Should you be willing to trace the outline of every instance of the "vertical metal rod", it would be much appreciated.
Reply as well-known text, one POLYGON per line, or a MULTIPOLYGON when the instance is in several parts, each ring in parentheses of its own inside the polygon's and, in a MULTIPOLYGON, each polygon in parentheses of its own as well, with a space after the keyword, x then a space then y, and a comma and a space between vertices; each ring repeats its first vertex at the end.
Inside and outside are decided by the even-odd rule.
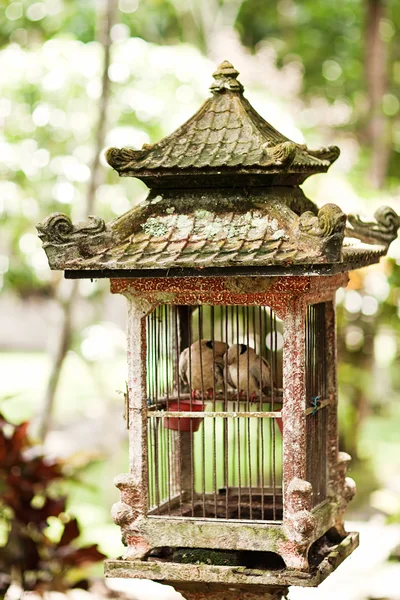
POLYGON ((153 444, 152 433, 151 418, 148 418, 147 422, 148 432, 148 453, 149 457, 148 464, 148 484, 149 488, 148 503, 148 508, 152 508, 154 505, 154 496, 153 473, 153 444))
POLYGON ((154 417, 153 422, 153 433, 155 444, 155 458, 154 462, 155 482, 155 495, 156 505, 158 509, 160 505, 159 482, 159 459, 158 436, 158 419, 154 417))
MULTIPOLYGON (((226 494, 225 501, 225 511, 226 519, 228 519, 229 509, 229 474, 228 451, 229 419, 225 416, 223 420, 224 456, 224 471, 225 493, 226 494)), ((228 388, 227 384, 228 366, 228 356, 226 351, 225 358, 225 384, 224 391, 225 395, 224 402, 224 412, 228 411, 228 388)), ((228 305, 225 308, 225 343, 228 344, 228 305)))
MULTIPOLYGON (((271 309, 268 307, 264 306, 262 311, 263 317, 264 339, 269 339, 269 349, 265 341, 264 348, 270 365, 271 379, 271 410, 273 409, 274 405, 275 382, 274 381, 274 370, 273 338, 272 320, 271 309)), ((271 489, 272 487, 272 474, 273 468, 272 459, 273 455, 272 440, 272 421, 268 418, 265 423, 268 439, 267 438, 268 448, 268 484, 271 489)))
MULTIPOLYGON (((164 305, 163 316, 163 331, 164 345, 165 379, 165 385, 164 383, 165 390, 167 410, 169 410, 169 388, 170 384, 169 377, 169 367, 168 363, 171 352, 168 327, 169 313, 169 305, 164 305)), ((170 430, 168 427, 166 431, 167 455, 167 467, 168 489, 168 515, 170 515, 171 509, 171 462, 170 439, 170 430)))
MULTIPOLYGON (((215 315, 214 306, 210 306, 211 330, 211 337, 213 352, 213 411, 216 412, 216 366, 215 343, 214 345, 215 337, 215 315)), ((212 435, 213 439, 213 478, 214 500, 214 517, 217 518, 217 468, 216 457, 217 453, 216 444, 216 419, 214 416, 212 425, 213 427, 213 431, 212 435)))
MULTIPOLYGON (((311 306, 307 305, 306 312, 305 330, 306 348, 306 375, 305 379, 306 381, 306 408, 310 407, 310 371, 311 367, 310 354, 310 307, 311 306)), ((306 469, 307 479, 311 484, 310 477, 310 422, 309 417, 305 417, 306 421, 306 469)))
MULTIPOLYGON (((247 418, 247 437, 248 465, 249 489, 250 519, 251 521, 253 517, 252 483, 252 474, 251 451, 252 446, 251 441, 251 423, 250 418, 247 418)), ((247 352, 247 409, 250 413, 250 395, 249 391, 250 373, 250 359, 249 352, 247 352)), ((246 305, 246 341, 248 349, 250 345, 250 334, 249 330, 250 326, 250 318, 249 307, 246 305)))
MULTIPOLYGON (((277 384, 277 338, 276 317, 272 310, 270 310, 272 321, 271 340, 272 354, 273 358, 274 380, 274 391, 272 395, 272 411, 274 411, 275 391, 275 387, 277 384)), ((273 493, 273 520, 276 520, 276 450, 275 419, 271 419, 272 425, 272 461, 273 469, 272 473, 273 493)))
MULTIPOLYGON (((256 431, 256 441, 255 445, 256 453, 255 457, 256 461, 256 486, 260 489, 260 464, 259 441, 259 423, 257 422, 255 427, 256 431)), ((253 304, 252 309, 252 328, 254 343, 254 349, 256 354, 260 354, 260 350, 258 346, 257 340, 256 329, 257 331, 256 322, 256 308, 253 304)), ((256 396, 253 400, 256 401, 256 396)))
MULTIPOLYGON (((153 468, 152 451, 151 420, 148 416, 147 423, 147 431, 148 445, 147 449, 148 453, 148 485, 149 489, 148 498, 148 508, 152 507, 154 502, 153 483, 152 476, 153 478, 153 473, 152 466, 153 468)), ((150 326, 149 319, 149 315, 146 318, 146 345, 147 349, 146 356, 146 398, 150 398, 150 376, 150 366, 149 353, 150 349, 149 338, 150 340, 149 331, 150 326)))
MULTIPOLYGON (((237 452, 236 427, 234 421, 235 420, 231 420, 232 425, 231 429, 232 433, 231 455, 232 473, 232 486, 236 488, 237 482, 237 467, 236 462, 237 456, 237 452)), ((230 344, 234 345, 236 340, 235 341, 235 337, 234 322, 235 324, 234 313, 235 307, 232 305, 230 308, 230 313, 231 335, 230 344)), ((233 394, 231 399, 232 405, 233 410, 235 405, 234 406, 233 394)))
MULTIPOLYGON (((312 326, 312 308, 311 304, 308 308, 308 331, 309 353, 309 361, 308 365, 309 379, 309 386, 307 392, 307 401, 306 406, 312 406, 312 398, 314 394, 313 385, 313 349, 312 326)), ((309 426, 309 434, 308 438, 309 446, 309 451, 308 464, 310 472, 310 480, 312 473, 312 432, 312 422, 309 416, 308 418, 309 426)))
MULTIPOLYGON (((314 402, 313 398, 317 398, 316 371, 316 338, 317 334, 316 327, 316 314, 315 305, 312 305, 311 310, 312 321, 311 323, 312 357, 312 393, 311 402, 314 402)), ((312 467, 312 472, 311 470, 313 488, 315 492, 313 498, 315 506, 317 503, 317 497, 318 491, 316 483, 318 479, 315 472, 316 460, 316 421, 318 418, 318 414, 310 417, 311 419, 312 432, 311 439, 312 449, 311 453, 312 467)))
MULTIPOLYGON (((319 411, 317 411, 313 421, 314 462, 314 466, 313 470, 315 486, 315 496, 314 500, 315 506, 319 501, 319 445, 319 426, 318 428, 319 420, 319 411)), ((317 369, 317 356, 319 337, 318 321, 319 311, 319 304, 313 306, 313 318, 314 346, 313 344, 314 352, 313 362, 314 376, 314 398, 317 398, 319 394, 319 379, 320 369, 317 369)))
MULTIPOLYGON (((320 426, 319 428, 320 420, 320 411, 317 411, 314 419, 315 437, 315 460, 314 458, 315 470, 314 468, 316 486, 315 503, 319 504, 320 488, 320 426)), ((315 397, 318 397, 320 393, 320 379, 321 369, 317 367, 317 357, 320 358, 320 327, 319 329, 320 321, 320 311, 321 305, 317 304, 314 308, 315 326, 315 332, 314 336, 315 340, 315 359, 314 363, 315 369, 315 397)))
MULTIPOLYGON (((203 322, 202 307, 200 304, 199 309, 198 319, 199 341, 199 351, 200 367, 201 389, 201 396, 203 404, 205 400, 204 377, 203 365, 202 348, 201 340, 203 339, 203 322)), ((205 498, 205 433, 205 424, 203 421, 202 428, 202 507, 203 517, 206 517, 205 498)))
MULTIPOLYGON (((159 306, 152 312, 153 328, 152 344, 153 354, 153 365, 154 389, 153 402, 157 407, 158 401, 158 387, 159 383, 158 364, 158 324, 159 306)), ((158 486, 157 494, 158 494, 157 502, 158 508, 161 501, 163 484, 162 451, 162 445, 160 444, 163 427, 159 428, 160 422, 157 417, 155 420, 156 424, 157 448, 157 452, 158 468, 156 473, 158 486)))
MULTIPOLYGON (((156 332, 155 328, 156 316, 156 309, 151 314, 151 332, 150 341, 151 345, 152 371, 151 383, 152 391, 151 403, 155 403, 156 399, 157 371, 155 361, 156 363, 156 355, 155 336, 156 332)), ((160 491, 159 487, 160 481, 159 447, 158 428, 158 418, 153 418, 153 431, 155 446, 154 466, 155 480, 155 491, 157 510, 160 506, 160 491)))
MULTIPOLYGON (((261 519, 264 520, 265 514, 265 465, 264 432, 264 419, 260 419, 260 427, 261 449, 261 519)), ((260 357, 260 370, 262 367, 262 363, 261 359, 264 346, 265 342, 265 332, 263 329, 262 306, 258 306, 259 314, 260 343, 259 353, 260 357)), ((260 384, 260 411, 264 410, 263 409, 262 396, 262 390, 260 384)))
POLYGON ((153 396, 153 400, 157 405, 158 381, 158 376, 157 353, 157 329, 158 319, 157 321, 159 306, 152 313, 152 320, 153 324, 152 333, 152 338, 151 342, 152 346, 153 366, 153 377, 154 387, 153 396))
MULTIPOLYGON (((238 518, 241 519, 241 447, 240 424, 240 419, 237 419, 237 425, 238 447, 238 518)), ((236 314, 237 354, 237 361, 236 365, 237 369, 237 410, 240 411, 240 395, 239 372, 239 320, 239 308, 240 307, 236 306, 236 314)))
MULTIPOLYGON (((174 320, 175 354, 175 368, 177 376, 176 377, 177 392, 178 404, 178 411, 181 411, 180 403, 181 405, 180 388, 179 365, 179 347, 178 324, 178 310, 177 306, 174 306, 174 320)), ((178 416, 178 473, 179 491, 179 495, 180 515, 182 516, 183 511, 182 484, 182 464, 183 456, 182 458, 181 437, 181 420, 178 416)))
MULTIPOLYGON (((191 488, 190 492, 191 496, 191 512, 192 518, 194 515, 194 501, 195 483, 194 479, 195 475, 194 456, 193 439, 193 422, 194 421, 190 420, 190 468, 191 488)), ((192 374, 192 330, 193 310, 191 310, 188 331, 189 357, 189 383, 190 405, 190 410, 193 411, 192 403, 193 397, 192 374)))
POLYGON ((160 492, 160 505, 165 499, 165 440, 164 435, 165 429, 162 425, 162 423, 159 418, 157 418, 158 424, 159 446, 159 452, 160 474, 160 480, 159 484, 160 492))

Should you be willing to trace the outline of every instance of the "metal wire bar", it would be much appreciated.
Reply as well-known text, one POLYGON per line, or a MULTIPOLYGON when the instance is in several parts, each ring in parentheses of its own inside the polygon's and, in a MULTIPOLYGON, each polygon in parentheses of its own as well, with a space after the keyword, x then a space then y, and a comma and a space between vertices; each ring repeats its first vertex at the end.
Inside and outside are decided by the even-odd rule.
MULTIPOLYGON (((194 504, 195 482, 195 467, 194 458, 193 435, 193 423, 194 422, 190 421, 189 431, 190 435, 190 487, 191 509, 191 516, 194 516, 194 504)), ((193 409, 192 401, 193 403, 192 384, 192 318, 190 318, 188 325, 188 336, 189 358, 189 386, 190 408, 191 413, 193 409)))
MULTIPOLYGON (((169 358, 169 346, 168 348, 169 338, 168 326, 169 318, 169 305, 163 305, 163 317, 162 321, 163 333, 162 339, 164 340, 164 353, 165 375, 165 380, 164 387, 167 400, 167 406, 169 409, 169 388, 170 384, 169 379, 169 368, 168 364, 169 358)), ((170 431, 167 427, 166 434, 167 471, 168 489, 168 515, 170 515, 171 509, 171 463, 170 440, 170 431)))
POLYGON ((262 412, 242 411, 227 412, 223 411, 198 411, 194 412, 190 411, 166 411, 155 411, 151 413, 152 416, 160 418, 163 417, 172 418, 170 417, 179 418, 195 419, 199 418, 203 419, 205 418, 209 419, 220 418, 245 419, 249 418, 264 419, 272 419, 282 418, 282 412, 278 411, 273 412, 267 411, 262 412))
MULTIPOLYGON (((241 445, 240 426, 240 422, 238 419, 237 424, 238 452, 238 487, 239 491, 238 496, 238 518, 241 519, 241 482, 242 484, 241 475, 241 445)), ((239 410, 240 393, 239 368, 239 345, 240 341, 239 336, 239 306, 236 306, 236 333, 237 359, 236 363, 237 379, 237 410, 239 410)))
MULTIPOLYGON (((214 329, 215 325, 215 317, 214 306, 210 306, 211 332, 211 337, 213 357, 213 389, 212 393, 213 411, 215 414, 216 410, 216 372, 217 364, 216 366, 215 341, 215 333, 214 329)), ((213 478, 214 500, 214 510, 215 518, 217 518, 217 465, 216 458, 217 454, 216 437, 216 420, 214 416, 212 424, 213 428, 212 435, 213 445, 213 478)))
POLYGON ((148 471, 149 500, 149 508, 154 506, 155 501, 154 484, 154 461, 153 444, 152 425, 152 421, 150 418, 148 421, 148 462, 149 466, 148 471))
MULTIPOLYGON (((267 307, 225 306, 205 306, 184 312, 183 307, 162 306, 147 318, 148 361, 147 394, 148 399, 149 437, 148 457, 149 503, 153 515, 165 515, 207 519, 262 520, 280 520, 282 511, 280 488, 278 484, 278 447, 274 420, 281 417, 278 384, 278 332, 276 318, 267 307), (215 367, 211 377, 209 362, 204 366, 205 353, 199 342, 203 339, 210 339, 214 366, 216 357, 216 341, 237 345, 235 386, 232 392, 226 384, 222 392, 217 392, 215 367), (204 403, 208 392, 213 405, 194 412, 192 376, 194 357, 191 350, 194 324, 198 325, 200 364, 195 367, 200 370, 201 388, 200 395, 204 403), (257 392, 257 399, 253 401, 253 384, 249 348, 262 358, 267 354, 271 369, 270 392, 265 393, 265 382, 261 376, 257 392), (187 379, 189 385, 184 387, 179 375, 179 357, 181 352, 189 346, 187 379), (192 437, 198 426, 195 419, 203 420, 197 439, 192 437), (265 344, 267 330, 270 341, 268 350, 265 344), (168 427, 174 420, 178 431, 168 427), (270 485, 266 487, 265 477, 269 475, 270 485), (210 377, 213 383, 212 395, 209 382, 210 377), (182 432, 183 418, 186 422, 182 432)), ((226 353, 224 368, 228 372, 228 358, 226 353)), ((263 360, 259 372, 263 373, 263 360)))
MULTIPOLYGON (((273 369, 273 382, 272 387, 273 391, 271 395, 272 399, 271 406, 271 410, 274 411, 274 404, 275 388, 277 380, 277 358, 276 354, 277 350, 277 338, 276 319, 271 309, 270 311, 271 325, 271 331, 270 335, 272 355, 272 362, 271 369, 273 369)), ((271 420, 271 432, 272 454, 272 476, 273 498, 273 519, 276 520, 276 446, 275 425, 275 421, 271 420)))
MULTIPOLYGON (((205 398, 204 381, 203 361, 202 352, 202 346, 201 342, 203 338, 203 322, 202 307, 200 304, 198 311, 198 323, 199 345, 200 374, 201 386, 201 396, 203 403, 205 398)), ((205 467, 206 463, 205 456, 205 429, 206 428, 202 427, 202 500, 202 506, 203 518, 206 514, 205 493, 205 467)))
MULTIPOLYGON (((252 475, 251 452, 251 429, 250 420, 248 417, 247 422, 247 442, 248 464, 249 491, 250 505, 250 519, 252 519, 252 475)), ((250 354, 247 350, 247 412, 250 412, 250 394, 249 390, 250 378, 250 354)), ((246 322, 246 345, 249 350, 250 344, 250 334, 249 330, 250 324, 249 308, 247 305, 246 309, 246 313, 242 312, 246 315, 245 324, 246 322)))
MULTIPOLYGON (((265 490, 264 492, 265 484, 265 458, 264 435, 264 422, 262 419, 260 422, 261 452, 261 489, 262 487, 261 496, 261 519, 264 519, 265 515, 265 490)), ((260 305, 259 310, 259 316, 260 338, 260 347, 259 351, 260 359, 260 369, 262 369, 262 352, 265 342, 265 330, 263 327, 263 319, 262 308, 260 305)), ((260 384, 260 411, 262 411, 262 388, 260 384)))
POLYGON ((327 480, 326 467, 327 437, 327 414, 329 402, 327 395, 326 335, 325 303, 307 306, 306 327, 307 331, 306 340, 306 391, 307 395, 306 422, 307 439, 306 458, 307 478, 313 485, 313 505, 315 506, 326 498, 326 484, 327 480))
MULTIPOLYGON (((229 472, 228 449, 229 430, 228 429, 228 419, 223 419, 223 434, 224 456, 224 482, 226 491, 225 506, 225 514, 227 520, 229 511, 228 509, 229 499, 229 472)), ((228 360, 228 354, 226 351, 225 356, 225 381, 226 381, 224 390, 225 394, 224 403, 224 411, 228 411, 228 392, 227 388, 228 360)), ((228 346, 228 307, 225 307, 225 342, 228 346)))
MULTIPOLYGON (((174 305, 174 331, 175 361, 176 381, 176 385, 178 400, 178 413, 181 408, 180 387, 179 364, 179 346, 178 323, 178 307, 174 305)), ((178 430, 178 470, 179 492, 179 500, 181 515, 182 513, 182 507, 183 503, 182 492, 183 485, 182 484, 182 463, 183 459, 182 452, 181 425, 181 421, 179 417, 177 424, 178 430)))

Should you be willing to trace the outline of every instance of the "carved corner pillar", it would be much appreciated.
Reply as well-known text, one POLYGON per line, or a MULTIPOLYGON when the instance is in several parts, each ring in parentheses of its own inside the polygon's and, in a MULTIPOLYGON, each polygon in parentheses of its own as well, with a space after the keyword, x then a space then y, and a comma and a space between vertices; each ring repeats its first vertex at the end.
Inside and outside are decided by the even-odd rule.
POLYGON ((280 550, 287 567, 307 571, 309 567, 308 560, 308 550, 314 540, 314 536, 316 528, 316 520, 312 513, 312 498, 313 492, 311 484, 307 481, 295 477, 290 483, 287 490, 286 499, 287 504, 286 507, 284 523, 284 531, 287 537, 287 541, 280 550))
POLYGON ((305 416, 306 402, 305 379, 305 314, 306 306, 303 298, 299 296, 294 296, 287 307, 284 324, 283 375, 283 406, 282 410, 283 424, 283 484, 284 506, 287 505, 288 486, 294 478, 306 479, 306 420, 305 416))
POLYGON ((344 514, 348 504, 353 498, 356 492, 356 485, 353 479, 346 476, 349 463, 351 459, 350 455, 344 452, 338 452, 338 459, 336 471, 336 490, 338 506, 337 517, 335 526, 340 535, 346 536, 346 532, 344 526, 344 514))
POLYGON ((311 537, 315 527, 315 520, 311 513, 312 485, 306 481, 306 420, 305 416, 306 402, 305 375, 305 318, 306 304, 302 297, 293 297, 286 313, 284 324, 284 341, 283 386, 284 391, 282 415, 283 419, 283 485, 284 505, 283 526, 287 541, 278 549, 288 568, 303 570, 308 570, 307 552, 312 541, 311 537))
POLYGON ((150 303, 140 298, 126 294, 129 303, 127 335, 128 343, 128 401, 127 414, 129 426, 130 470, 129 474, 123 474, 116 477, 115 484, 121 493, 121 501, 116 503, 112 508, 112 516, 115 523, 121 527, 122 533, 122 540, 127 549, 125 558, 130 559, 142 558, 150 549, 150 545, 140 532, 140 521, 146 516, 148 504, 147 481, 147 417, 146 394, 146 325, 145 318, 152 308, 150 303))

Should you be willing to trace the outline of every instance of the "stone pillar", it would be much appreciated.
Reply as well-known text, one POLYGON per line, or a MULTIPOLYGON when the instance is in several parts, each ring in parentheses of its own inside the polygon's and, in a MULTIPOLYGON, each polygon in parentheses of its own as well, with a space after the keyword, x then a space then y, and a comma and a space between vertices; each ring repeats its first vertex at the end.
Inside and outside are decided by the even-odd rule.
POLYGON ((311 512, 312 486, 306 479, 306 415, 305 348, 305 321, 306 303, 303 296, 295 296, 289 301, 284 322, 283 390, 283 488, 284 508, 283 521, 284 531, 287 537, 287 542, 281 545, 279 551, 287 567, 303 571, 307 571, 309 567, 307 552, 312 542, 315 528, 315 519, 311 512))
POLYGON ((187 583, 185 584, 174 585, 175 589, 180 592, 186 600, 280 600, 285 599, 290 589, 285 586, 280 587, 270 586, 231 586, 227 584, 223 585, 217 584, 193 584, 187 583))
POLYGON ((128 351, 128 410, 129 434, 129 474, 123 474, 115 477, 115 484, 121 492, 121 500, 112 506, 112 516, 115 523, 121 527, 122 533, 122 539, 127 548, 125 558, 131 559, 143 557, 151 548, 136 526, 147 513, 148 500, 147 465, 147 417, 146 394, 146 328, 145 317, 150 311, 152 307, 146 300, 131 297, 127 294, 129 304, 127 333, 128 351))
POLYGON ((283 457, 283 478, 284 506, 286 506, 288 487, 291 481, 295 478, 303 480, 306 478, 306 422, 305 415, 306 403, 305 380, 305 303, 303 297, 296 296, 288 304, 284 324, 283 384, 283 406, 282 410, 283 422, 283 438, 284 442, 283 457))

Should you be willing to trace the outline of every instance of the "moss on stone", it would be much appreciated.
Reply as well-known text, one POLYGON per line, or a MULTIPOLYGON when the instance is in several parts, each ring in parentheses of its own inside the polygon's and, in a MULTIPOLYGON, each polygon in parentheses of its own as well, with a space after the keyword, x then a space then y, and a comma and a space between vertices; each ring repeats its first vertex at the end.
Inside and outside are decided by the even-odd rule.
POLYGON ((173 552, 173 561, 186 564, 200 564, 224 566, 240 566, 240 553, 237 551, 228 551, 191 548, 179 548, 173 552))
POLYGON ((141 226, 145 233, 151 236, 157 237, 161 237, 165 235, 168 231, 166 226, 163 222, 160 217, 149 217, 141 226))

